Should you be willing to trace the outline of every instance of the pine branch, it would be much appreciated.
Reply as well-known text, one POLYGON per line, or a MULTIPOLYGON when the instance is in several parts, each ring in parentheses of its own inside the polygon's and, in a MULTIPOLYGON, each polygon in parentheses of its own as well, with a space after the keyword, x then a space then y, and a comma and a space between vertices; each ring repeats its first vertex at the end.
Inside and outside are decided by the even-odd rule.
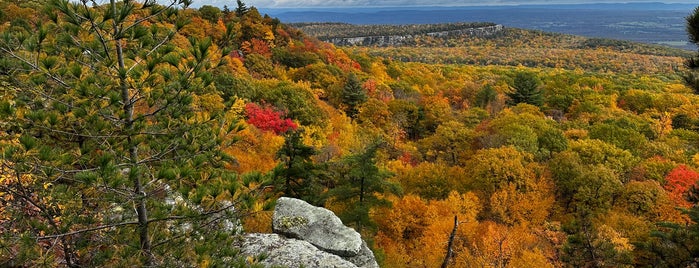
MULTIPOLYGON (((137 221, 130 221, 118 223, 102 225, 98 226, 74 231, 65 233, 45 236, 39 236, 35 238, 38 240, 45 240, 58 238, 80 234, 84 233, 97 231, 106 229, 126 226, 133 225, 138 225, 140 221, 136 220, 137 221)), ((170 221, 184 220, 189 219, 202 219, 207 217, 233 208, 240 203, 240 201, 221 208, 200 214, 188 216, 170 216, 162 218, 149 219, 147 222, 148 224, 157 222, 170 221)))
POLYGON ((120 138, 124 138, 128 136, 126 135, 118 135, 114 134, 106 135, 98 135, 84 134, 76 132, 72 132, 60 130, 55 129, 39 125, 35 126, 37 127, 51 132, 67 135, 78 137, 88 138, 93 139, 101 139, 120 138))
POLYGON ((21 61, 26 64, 30 66, 34 70, 39 71, 64 87, 69 88, 69 84, 68 84, 58 77, 45 70, 41 68, 37 65, 26 59, 25 58, 18 55, 11 50, 8 49, 4 47, 0 47, 0 51, 1 51, 11 56, 11 57, 21 61))
POLYGON ((83 233, 97 231, 105 229, 124 226, 131 225, 137 225, 140 223, 137 221, 131 221, 129 222, 125 222, 113 224, 97 226, 98 227, 89 228, 71 232, 53 235, 45 236, 40 236, 35 239, 39 240, 43 240, 52 239, 69 236, 75 235, 83 233))
MULTIPOLYGON (((146 53, 146 57, 149 56, 159 48, 171 40, 171 36, 169 35, 168 35, 160 41, 157 45, 148 52, 146 53)), ((142 59, 138 59, 127 71, 127 73, 129 73, 142 62, 145 61, 142 59)))
MULTIPOLYGON (((106 55, 108 60, 111 60, 111 53, 109 53, 108 44, 107 46, 107 41, 102 34, 100 30, 95 23, 94 19, 89 19, 90 25, 91 23, 91 28, 97 35, 99 39, 105 54, 106 55)), ((88 10, 89 9, 86 4, 88 2, 84 0, 83 4, 86 10, 88 10)))
MULTIPOLYGON (((170 8, 174 7, 177 3, 177 1, 173 0, 167 5, 167 6, 150 15, 137 20, 132 24, 124 28, 123 28, 121 32, 126 32, 132 28, 137 26, 146 21, 158 16, 163 13, 170 8)), ((118 35, 117 36, 121 36, 121 33, 118 35)))

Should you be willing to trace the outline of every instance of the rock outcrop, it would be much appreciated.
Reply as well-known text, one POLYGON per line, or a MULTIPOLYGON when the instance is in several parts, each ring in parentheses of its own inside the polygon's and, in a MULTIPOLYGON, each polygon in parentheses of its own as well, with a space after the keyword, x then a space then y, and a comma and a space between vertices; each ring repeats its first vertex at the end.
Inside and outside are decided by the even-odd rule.
POLYGON ((282 234, 289 237, 300 239, 307 241, 324 251, 345 257, 356 256, 359 252, 362 246, 362 240, 359 234, 351 228, 344 226, 341 221, 334 213, 327 209, 313 206, 301 200, 297 199, 282 197, 277 202, 273 216, 272 228, 275 233, 282 234))
POLYGON ((266 256, 258 263, 268 266, 299 267, 358 267, 375 268, 379 267, 372 252, 356 231, 342 224, 341 220, 332 212, 324 208, 316 207, 298 199, 282 197, 277 202, 273 216, 273 230, 276 234, 246 234, 238 246, 241 248, 241 253, 247 256, 266 256))
POLYGON ((318 249, 308 242, 296 239, 291 239, 275 234, 250 233, 245 235, 241 247, 241 253, 248 256, 253 256, 264 255, 264 258, 258 263, 267 266, 298 267, 331 267, 336 268, 357 267, 355 264, 338 256, 318 249))
POLYGON ((340 37, 325 39, 322 41, 330 42, 338 46, 376 46, 380 47, 391 46, 410 45, 414 44, 414 39, 422 35, 440 38, 455 36, 477 36, 475 37, 491 36, 501 32, 504 28, 504 25, 497 25, 446 31, 432 32, 423 34, 409 35, 398 35, 376 36, 344 37, 340 37))

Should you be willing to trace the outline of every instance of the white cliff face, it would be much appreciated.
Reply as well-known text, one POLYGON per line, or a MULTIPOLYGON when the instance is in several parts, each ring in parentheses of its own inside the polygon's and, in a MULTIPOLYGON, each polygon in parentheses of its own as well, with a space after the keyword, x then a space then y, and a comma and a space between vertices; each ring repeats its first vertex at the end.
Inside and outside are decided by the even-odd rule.
POLYGON ((260 263, 266 266, 302 267, 360 267, 375 268, 379 267, 372 252, 356 231, 342 224, 341 220, 332 212, 324 208, 316 207, 298 199, 282 197, 277 202, 273 217, 273 230, 276 234, 245 234, 239 246, 243 254, 247 256, 267 256, 260 263))

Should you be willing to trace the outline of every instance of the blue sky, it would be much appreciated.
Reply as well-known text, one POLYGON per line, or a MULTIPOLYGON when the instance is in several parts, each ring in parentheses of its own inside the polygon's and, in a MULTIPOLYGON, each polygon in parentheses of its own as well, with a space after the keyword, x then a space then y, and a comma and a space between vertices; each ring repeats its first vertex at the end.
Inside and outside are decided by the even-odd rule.
MULTIPOLYGON (((275 8, 294 7, 298 8, 321 7, 360 7, 383 6, 392 6, 396 7, 405 6, 462 6, 485 5, 506 5, 529 4, 570 4, 593 3, 608 3, 631 2, 660 2, 683 3, 691 4, 698 2, 695 0, 672 0, 668 1, 656 0, 634 0, 630 1, 616 0, 599 0, 591 1, 569 0, 471 0, 242 0, 248 6, 254 6, 260 8, 275 8)), ((195 5, 209 5, 220 6, 227 5, 230 7, 236 7, 236 1, 230 0, 195 0, 195 5)))

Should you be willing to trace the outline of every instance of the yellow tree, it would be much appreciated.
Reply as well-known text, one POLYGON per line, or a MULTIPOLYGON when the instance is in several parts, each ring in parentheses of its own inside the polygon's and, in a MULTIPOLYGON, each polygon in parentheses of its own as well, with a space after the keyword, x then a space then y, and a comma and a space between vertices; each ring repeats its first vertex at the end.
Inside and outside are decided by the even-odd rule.
POLYGON ((391 198, 394 208, 377 208, 373 214, 378 226, 379 231, 376 236, 376 243, 387 255, 385 265, 391 267, 435 267, 441 265, 446 252, 446 244, 453 226, 454 215, 463 223, 463 229, 470 229, 477 224, 476 217, 480 209, 478 198, 471 193, 463 194, 453 191, 445 199, 428 201, 415 195, 407 195, 401 198, 395 197, 391 198))

